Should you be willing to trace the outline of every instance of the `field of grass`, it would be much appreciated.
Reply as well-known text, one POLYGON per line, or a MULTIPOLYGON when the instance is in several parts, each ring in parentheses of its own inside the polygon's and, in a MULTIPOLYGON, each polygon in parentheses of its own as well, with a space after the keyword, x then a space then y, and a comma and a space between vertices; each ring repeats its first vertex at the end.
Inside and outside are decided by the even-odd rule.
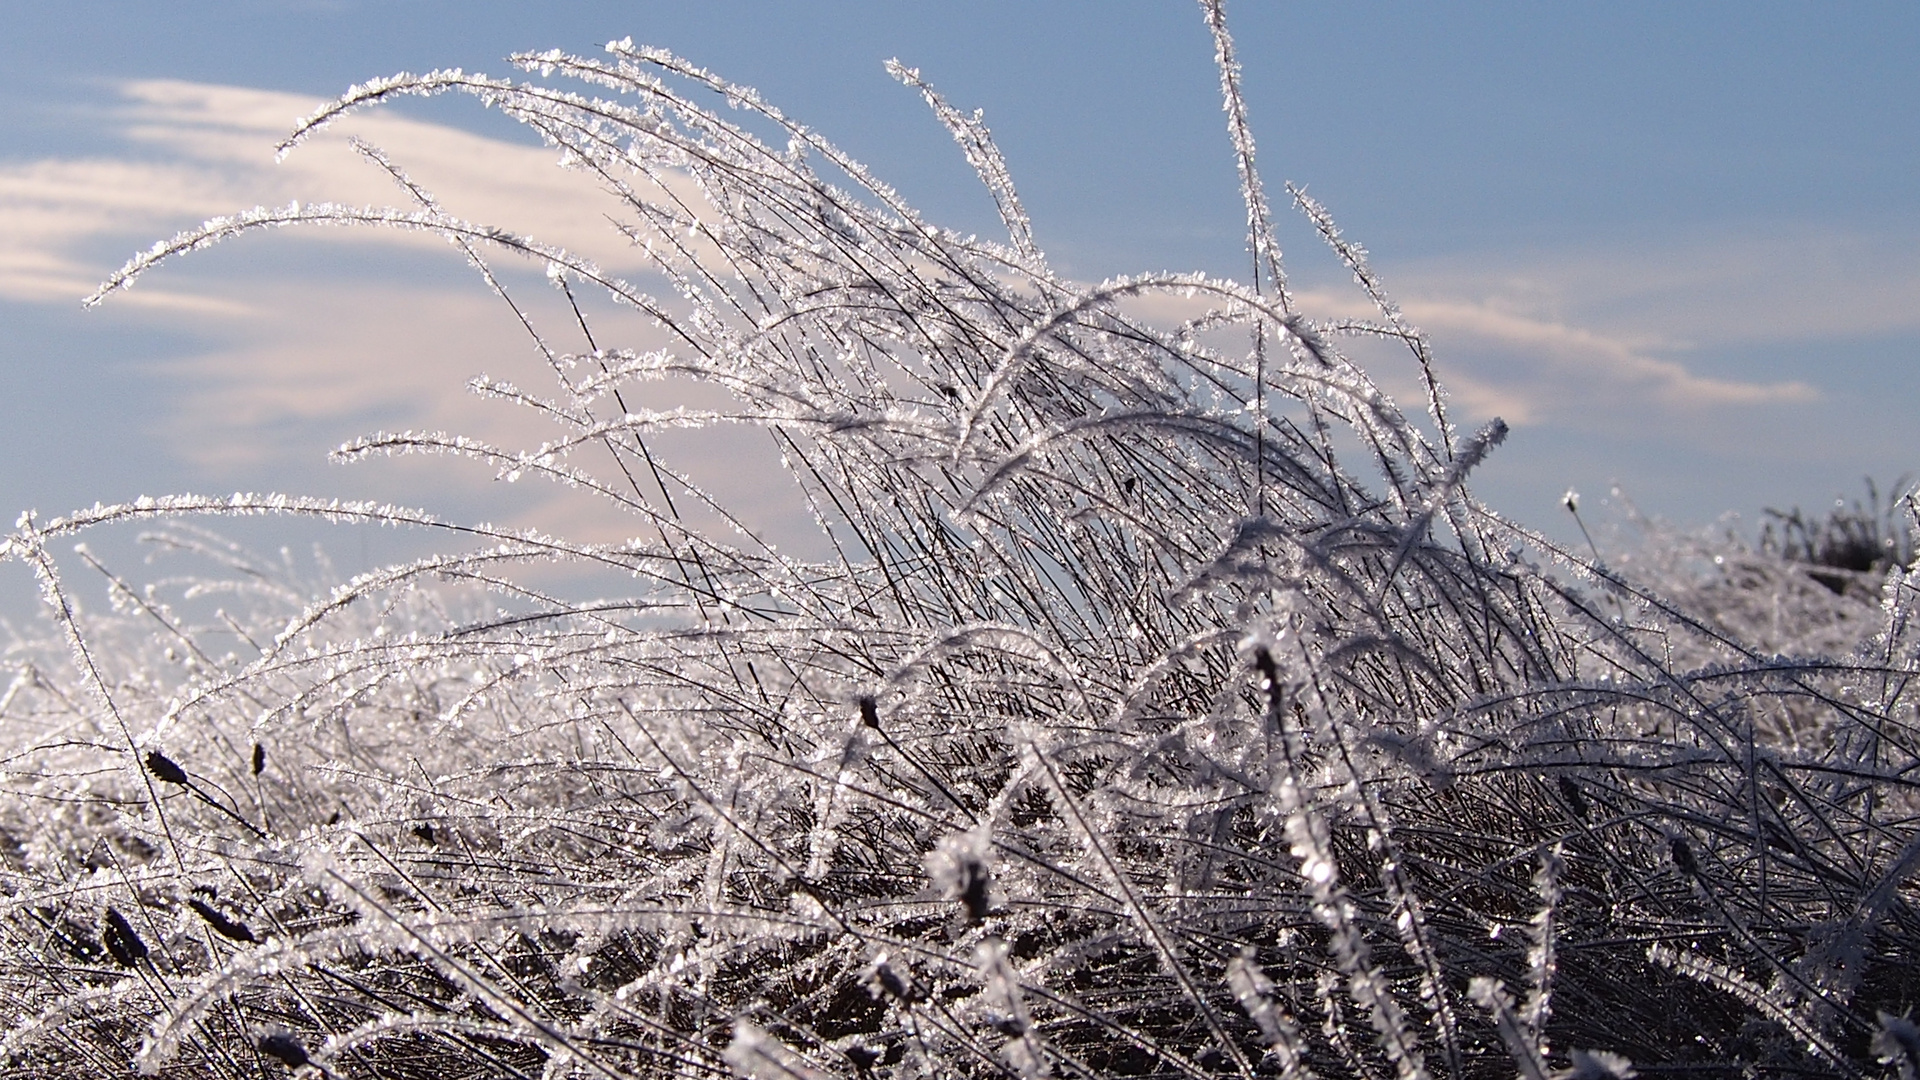
POLYGON ((530 331, 554 373, 551 387, 480 389, 551 419, 563 436, 520 450, 422 431, 367 436, 339 454, 458 454, 506 474, 573 484, 631 515, 634 539, 613 544, 437 520, 421 509, 267 496, 158 498, 18 524, 0 554, 37 572, 49 610, 42 637, 12 641, 0 711, 0 1069, 17 1076, 658 1077, 1337 1077, 1916 1076, 1920 955, 1920 691, 1911 492, 1820 519, 1788 514, 1756 545, 1651 532, 1607 563, 1491 513, 1468 484, 1506 429, 1457 430, 1428 345, 1320 205, 1288 192, 1378 307, 1373 321, 1322 320, 1296 307, 1280 262, 1219 3, 1209 2, 1232 149, 1242 174, 1253 266, 1245 283, 1177 274, 1077 283, 1049 270, 987 129, 904 70, 995 196, 1007 237, 981 240, 928 224, 862 167, 752 93, 661 51, 615 42, 604 59, 528 54, 522 83, 447 71, 366 83, 294 133, 402 94, 467 93, 527 124, 602 183, 623 229, 658 268, 635 282, 500 227, 455 219, 373 148, 406 202, 395 209, 299 204, 220 218, 141 255, 106 283, 104 297, 163 260, 241 232, 294 223, 423 229, 447 238, 521 312, 489 260, 531 258, 567 300, 604 294, 655 319, 669 345, 639 350, 595 338, 590 319, 530 331), (831 557, 802 559, 750 531, 655 447, 661 431, 717 423, 753 428, 778 449, 831 557), (437 530, 445 554, 321 583, 207 532, 221 517, 264 514, 437 530), (145 583, 113 577, 109 611, 78 604, 65 550, 97 527, 146 523, 156 547, 206 570, 145 583), (1394 342, 1427 377, 1418 415, 1405 414, 1347 354, 1356 338, 1394 342), (660 407, 658 390, 691 381, 725 390, 730 408, 660 407), (624 591, 588 600, 551 584, 564 568, 616 576, 624 591), (1178 299, 1184 322, 1145 319, 1141 299, 1178 299))

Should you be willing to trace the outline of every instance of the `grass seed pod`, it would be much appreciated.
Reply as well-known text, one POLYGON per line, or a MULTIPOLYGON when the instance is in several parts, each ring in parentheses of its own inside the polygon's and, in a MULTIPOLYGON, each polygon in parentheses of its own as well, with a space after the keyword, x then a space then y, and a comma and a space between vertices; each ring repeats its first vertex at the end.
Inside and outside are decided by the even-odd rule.
POLYGON ((146 767, 154 777, 166 783, 183 786, 190 784, 189 777, 185 770, 177 763, 158 750, 149 750, 145 757, 146 767))
POLYGON ((230 919, 217 909, 197 898, 189 898, 187 903, 209 926, 222 936, 235 941, 258 944, 259 940, 247 925, 230 919))
POLYGON ((255 1044, 260 1053, 279 1061, 290 1069, 298 1069, 312 1064, 308 1052, 297 1036, 285 1031, 274 1031, 262 1035, 255 1044))
POLYGON ((148 948, 125 917, 115 908, 107 907, 105 914, 102 938, 108 950, 117 962, 125 967, 134 967, 141 960, 149 956, 148 948))

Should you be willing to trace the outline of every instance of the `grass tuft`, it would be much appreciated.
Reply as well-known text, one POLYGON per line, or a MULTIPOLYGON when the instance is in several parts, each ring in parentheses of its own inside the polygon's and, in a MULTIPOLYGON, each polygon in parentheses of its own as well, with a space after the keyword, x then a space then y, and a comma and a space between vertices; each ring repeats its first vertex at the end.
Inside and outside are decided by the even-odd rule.
POLYGON ((296 205, 218 218, 136 257, 101 289, 106 297, 164 260, 248 231, 296 223, 403 228, 445 237, 521 320, 554 379, 546 398, 490 382, 483 392, 554 422, 556 438, 519 450, 441 433, 376 433, 340 453, 444 453, 572 486, 629 515, 632 538, 613 544, 439 519, 419 509, 271 495, 157 497, 19 525, 0 550, 38 575, 51 625, 7 650, 16 678, 0 702, 0 1005, 16 1022, 0 1042, 9 1075, 504 1077, 1350 1077, 1867 1075, 1871 1058, 1912 1075, 1920 916, 1916 800, 1920 574, 1878 503, 1823 524, 1784 514, 1761 552, 1672 546, 1614 568, 1492 513, 1469 486, 1506 427, 1456 435, 1428 345, 1319 203, 1293 198, 1380 311, 1378 320, 1316 319, 1287 290, 1221 4, 1204 1, 1248 213, 1251 284, 1182 273, 1075 282, 1049 267, 986 128, 901 67, 995 194, 1007 240, 977 239, 929 224, 861 165, 748 90, 663 51, 614 41, 603 59, 526 53, 518 81, 447 71, 370 81, 303 123, 283 149, 343 113, 406 95, 466 93, 528 125, 604 189, 608 215, 653 268, 631 281, 504 227, 459 220, 371 147, 403 206, 296 205), (674 464, 664 431, 726 424, 768 441, 814 519, 813 556, 760 536, 674 464), (447 539, 443 553, 335 582, 217 539, 194 521, 265 514, 423 529, 447 539), (158 552, 212 566, 135 588, 82 550, 113 604, 83 606, 53 544, 126 523, 146 528, 158 552), (1354 337, 1401 344, 1424 380, 1425 416, 1407 416, 1346 353, 1354 337), (1875 553, 1873 596, 1804 573, 1863 536, 1875 553), (651 319, 658 339, 604 342, 598 298, 651 319), (680 409, 669 390, 692 380, 729 405, 680 409), (547 270, 545 306, 496 261, 547 270), (584 600, 554 582, 617 585, 584 600))

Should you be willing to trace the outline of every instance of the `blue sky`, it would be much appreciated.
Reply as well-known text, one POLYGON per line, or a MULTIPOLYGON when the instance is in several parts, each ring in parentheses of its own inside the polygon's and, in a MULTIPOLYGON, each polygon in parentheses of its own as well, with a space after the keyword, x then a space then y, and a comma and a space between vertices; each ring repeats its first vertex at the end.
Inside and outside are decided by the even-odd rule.
MULTIPOLYGON (((507 52, 556 46, 591 53, 612 37, 663 45, 748 85, 852 152, 939 222, 982 233, 996 227, 990 202, 919 99, 887 78, 881 62, 897 55, 964 108, 983 107, 1056 269, 1081 279, 1160 269, 1242 273, 1242 220, 1206 33, 1190 0, 924 3, 460 3, 354 0, 17 3, 0 8, 0 267, 0 511, 55 512, 147 493, 243 489, 376 496, 523 524, 572 521, 556 493, 505 489, 479 468, 401 463, 329 466, 326 450, 373 428, 454 427, 511 437, 462 384, 528 362, 477 281, 446 249, 376 235, 260 235, 164 268, 104 308, 82 312, 77 299, 135 250, 215 213, 291 198, 388 201, 379 184, 323 145, 271 164, 273 137, 313 104, 377 74, 455 66, 505 75, 507 52)), ((1909 4, 1573 4, 1253 3, 1230 4, 1266 178, 1304 183, 1363 245, 1411 316, 1429 331, 1460 409, 1509 419, 1515 434, 1480 473, 1478 492, 1510 516, 1565 534, 1558 494, 1575 486, 1595 505, 1614 480, 1643 508, 1689 526, 1771 505, 1817 506, 1920 466, 1920 8, 1909 4)), ((592 224, 566 218, 566 180, 515 126, 465 100, 435 100, 361 117, 356 127, 441 190, 454 209, 560 239, 592 224)), ((1299 222, 1281 236, 1309 312, 1339 313, 1356 296, 1299 222)), ((1375 372, 1408 398, 1407 372, 1375 372)))

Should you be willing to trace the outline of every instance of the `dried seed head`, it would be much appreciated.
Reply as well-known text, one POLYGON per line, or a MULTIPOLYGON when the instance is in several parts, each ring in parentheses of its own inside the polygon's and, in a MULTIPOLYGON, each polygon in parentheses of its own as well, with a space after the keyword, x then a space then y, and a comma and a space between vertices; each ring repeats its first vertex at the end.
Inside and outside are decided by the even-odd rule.
POLYGON ((250 943, 259 943, 258 939, 247 925, 230 919, 210 905, 196 898, 189 898, 187 902, 190 907, 219 934, 232 940, 250 943))
POLYGON ((862 1045, 854 1045, 846 1048, 843 1052, 858 1074, 864 1076, 868 1074, 874 1065, 878 1063, 882 1056, 880 1052, 862 1045))
POLYGON ((911 977, 893 968, 883 955, 874 962, 868 984, 869 991, 876 997, 884 995, 909 1004, 918 998, 918 993, 911 977))
POLYGON ((256 1044, 258 1051, 281 1062, 291 1069, 297 1069, 312 1063, 304 1046, 297 1036, 283 1030, 270 1032, 262 1035, 256 1044))
POLYGON ((988 888, 991 878, 986 866, 978 862, 968 862, 962 868, 965 878, 959 898, 971 923, 982 922, 989 912, 988 888))
POLYGON ((264 768, 266 755, 263 744, 256 742, 253 746, 251 761, 251 771, 254 776, 259 776, 264 768))
POLYGON ((877 731, 881 728, 877 710, 877 704, 873 696, 862 696, 857 700, 862 724, 877 731))
POLYGON ((1577 818, 1583 821, 1587 820, 1589 812, 1589 805, 1577 784, 1567 776, 1563 775, 1557 779, 1559 790, 1567 805, 1577 818))
POLYGON ((107 907, 102 936, 108 950, 120 965, 133 968, 140 960, 148 957, 149 950, 125 917, 113 907, 107 907))
POLYGON ((977 924, 985 919, 991 908, 990 892, 992 881, 992 845, 990 832, 984 827, 964 833, 957 833, 942 837, 925 861, 934 884, 947 896, 960 902, 969 922, 977 924))
POLYGON ((1686 840, 1677 836, 1670 839, 1670 853, 1675 866, 1688 877, 1697 877, 1700 872, 1695 856, 1686 840))
POLYGON ((1276 664, 1269 649, 1263 645, 1255 649, 1254 656, 1256 667, 1264 679, 1265 684, 1264 688, 1269 690, 1279 682, 1276 664))
POLYGON ((166 783, 185 786, 190 782, 188 775, 182 767, 158 750, 151 750, 146 754, 145 761, 146 767, 154 777, 166 783))
POLYGON ((1267 707, 1270 720, 1277 723, 1284 714, 1284 693, 1275 660, 1267 647, 1261 646, 1254 651, 1255 665, 1261 676, 1267 698, 1267 707))

